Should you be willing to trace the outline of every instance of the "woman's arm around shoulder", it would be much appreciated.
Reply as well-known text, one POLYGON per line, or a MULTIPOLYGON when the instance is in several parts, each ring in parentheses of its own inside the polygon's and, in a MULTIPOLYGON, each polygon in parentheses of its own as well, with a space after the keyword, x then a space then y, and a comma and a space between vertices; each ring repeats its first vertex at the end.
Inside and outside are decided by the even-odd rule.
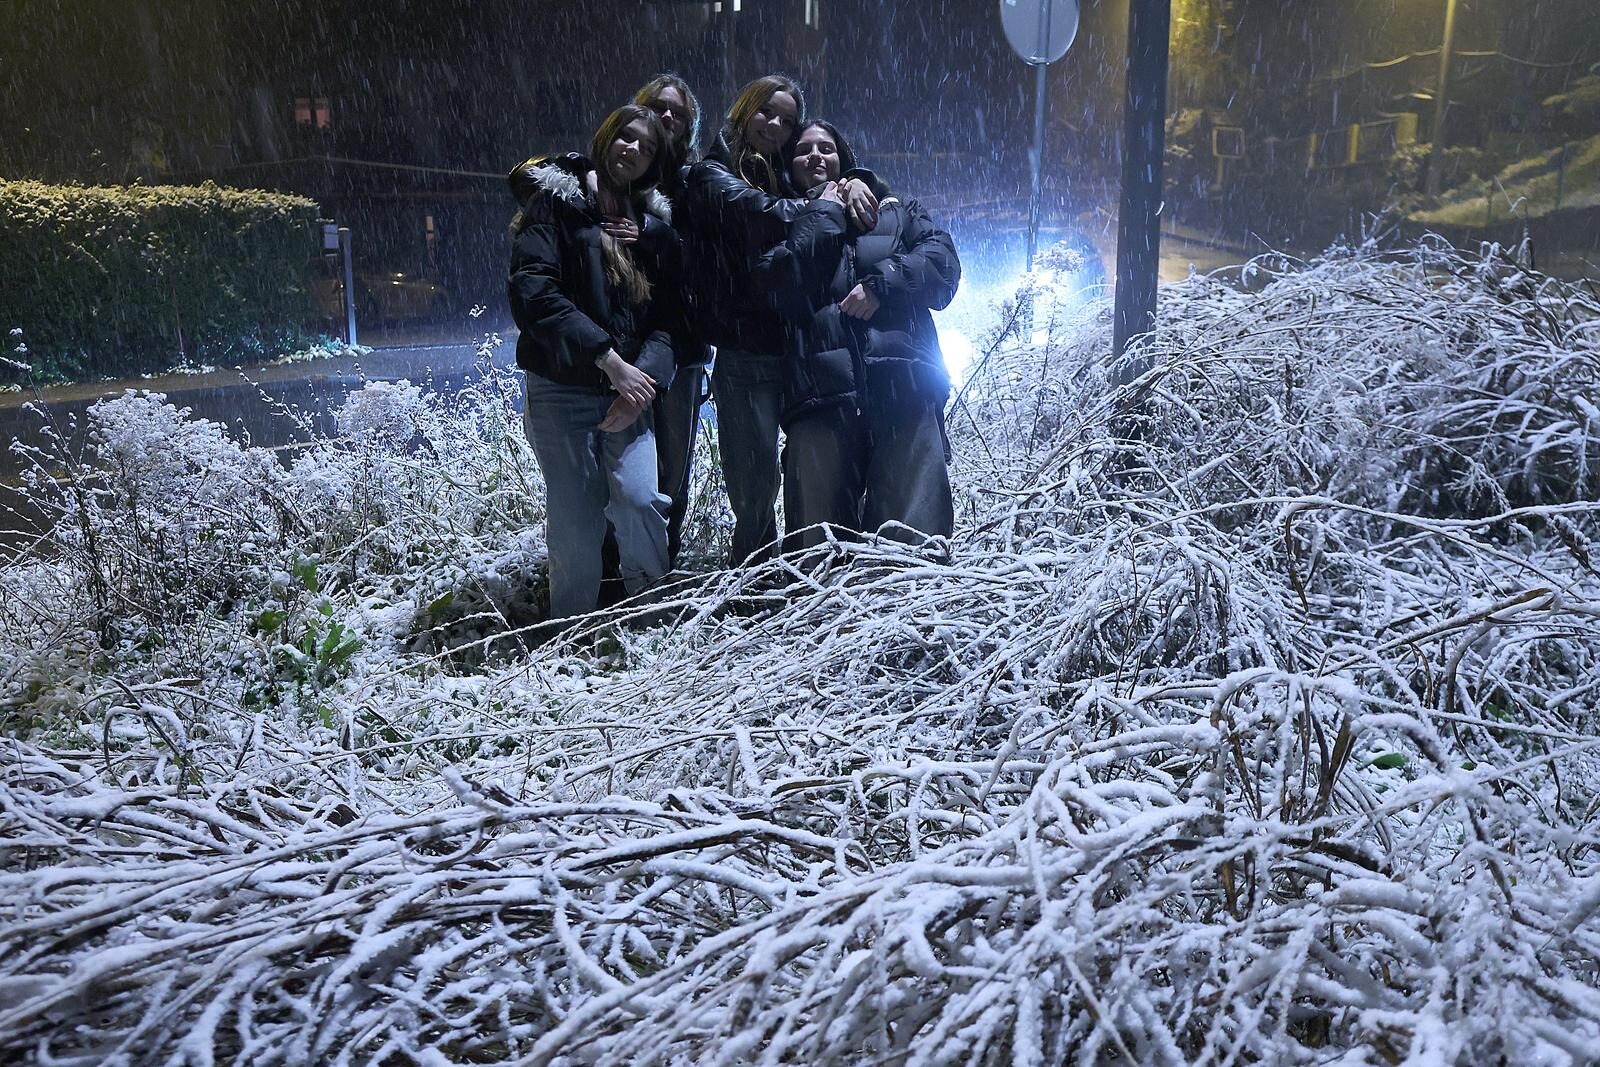
POLYGON ((746 224, 757 217, 765 217, 787 225, 795 220, 809 202, 804 198, 780 198, 764 192, 735 174, 719 159, 702 159, 690 168, 685 194, 691 210, 702 212, 722 226, 746 224))
POLYGON ((848 233, 846 209, 838 200, 819 198, 809 202, 791 227, 788 238, 762 255, 755 265, 752 274, 756 290, 764 296, 769 307, 787 320, 803 324, 809 322, 816 309, 812 297, 822 295, 843 253, 848 233))

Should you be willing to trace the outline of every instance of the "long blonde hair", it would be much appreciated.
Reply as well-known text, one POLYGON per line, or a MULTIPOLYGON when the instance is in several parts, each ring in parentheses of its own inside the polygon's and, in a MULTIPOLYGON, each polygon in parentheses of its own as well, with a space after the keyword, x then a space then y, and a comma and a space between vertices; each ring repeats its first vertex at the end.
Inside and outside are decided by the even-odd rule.
POLYGON ((751 147, 745 140, 744 129, 752 117, 778 92, 787 92, 796 100, 796 130, 805 122, 805 104, 803 92, 794 80, 783 74, 771 74, 754 80, 741 89, 725 119, 723 135, 731 154, 730 167, 736 174, 754 186, 774 195, 781 194, 784 188, 783 181, 773 160, 751 147))
MULTIPOLYGON (((619 198, 626 199, 643 220, 647 195, 659 181, 665 160, 670 155, 667 136, 658 116, 647 106, 628 104, 615 110, 602 121, 591 140, 590 157, 596 168, 598 185, 619 198), (605 157, 611 146, 628 124, 640 119, 645 120, 655 140, 655 153, 644 174, 629 187, 618 187, 612 183, 604 164, 605 157)), ((631 306, 647 303, 652 293, 652 282, 638 266, 626 246, 602 231, 601 240, 602 256, 608 281, 621 290, 631 306)))
POLYGON ((680 143, 668 138, 674 162, 693 162, 697 155, 701 124, 701 110, 698 98, 686 81, 676 73, 668 72, 658 75, 643 85, 636 93, 632 102, 639 105, 648 106, 667 88, 674 88, 683 96, 688 114, 688 122, 680 143))

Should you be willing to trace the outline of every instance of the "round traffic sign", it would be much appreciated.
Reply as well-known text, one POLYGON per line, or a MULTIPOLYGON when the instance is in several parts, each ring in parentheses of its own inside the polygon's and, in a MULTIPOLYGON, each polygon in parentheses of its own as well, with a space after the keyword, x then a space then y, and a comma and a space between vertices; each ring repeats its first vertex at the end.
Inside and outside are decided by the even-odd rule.
POLYGON ((1073 42, 1079 26, 1080 12, 1078 0, 1000 0, 1000 14, 1005 35, 1011 46, 1024 61, 1031 64, 1048 64, 1061 58, 1073 42))

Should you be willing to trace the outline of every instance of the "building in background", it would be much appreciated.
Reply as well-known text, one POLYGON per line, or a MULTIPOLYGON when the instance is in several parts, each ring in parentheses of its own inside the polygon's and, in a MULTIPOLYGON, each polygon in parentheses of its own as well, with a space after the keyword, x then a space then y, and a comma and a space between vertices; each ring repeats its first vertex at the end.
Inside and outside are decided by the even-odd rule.
MULTIPOLYGON (((581 149, 599 117, 657 70, 676 69, 700 92, 709 140, 737 85, 764 72, 785 70, 807 85, 809 108, 849 130, 861 155, 897 186, 947 209, 980 202, 1023 210, 1027 178, 1032 74, 1005 46, 993 0, 586 0, 243 0, 203 8, 190 0, 9 0, 0 45, 0 176, 88 182, 190 182, 204 180, 304 193, 353 230, 364 275, 426 277, 449 294, 452 313, 476 303, 500 306, 510 202, 501 175, 527 154, 581 149)), ((1173 0, 1171 211, 1235 230, 1320 241, 1407 189, 1429 137, 1444 0, 1173 0)), ((1536 159, 1562 138, 1600 134, 1579 106, 1545 104, 1600 70, 1592 0, 1541 0, 1534 12, 1510 0, 1461 0, 1446 130, 1452 178, 1477 182, 1520 159, 1536 159)), ((1114 207, 1128 0, 1085 0, 1078 43, 1049 73, 1047 214, 1107 218, 1114 207)))

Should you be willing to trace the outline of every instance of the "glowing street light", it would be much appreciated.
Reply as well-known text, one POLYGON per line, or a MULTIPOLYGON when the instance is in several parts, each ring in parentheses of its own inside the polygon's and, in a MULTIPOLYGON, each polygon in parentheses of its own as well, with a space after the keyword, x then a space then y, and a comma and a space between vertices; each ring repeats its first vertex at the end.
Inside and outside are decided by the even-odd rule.
POLYGON ((1444 131, 1448 101, 1450 70, 1458 4, 1458 0, 1446 0, 1446 9, 1443 40, 1441 45, 1439 69, 1435 93, 1432 138, 1426 177, 1425 192, 1430 197, 1437 197, 1440 193, 1443 165, 1442 155, 1444 140, 1444 131))

